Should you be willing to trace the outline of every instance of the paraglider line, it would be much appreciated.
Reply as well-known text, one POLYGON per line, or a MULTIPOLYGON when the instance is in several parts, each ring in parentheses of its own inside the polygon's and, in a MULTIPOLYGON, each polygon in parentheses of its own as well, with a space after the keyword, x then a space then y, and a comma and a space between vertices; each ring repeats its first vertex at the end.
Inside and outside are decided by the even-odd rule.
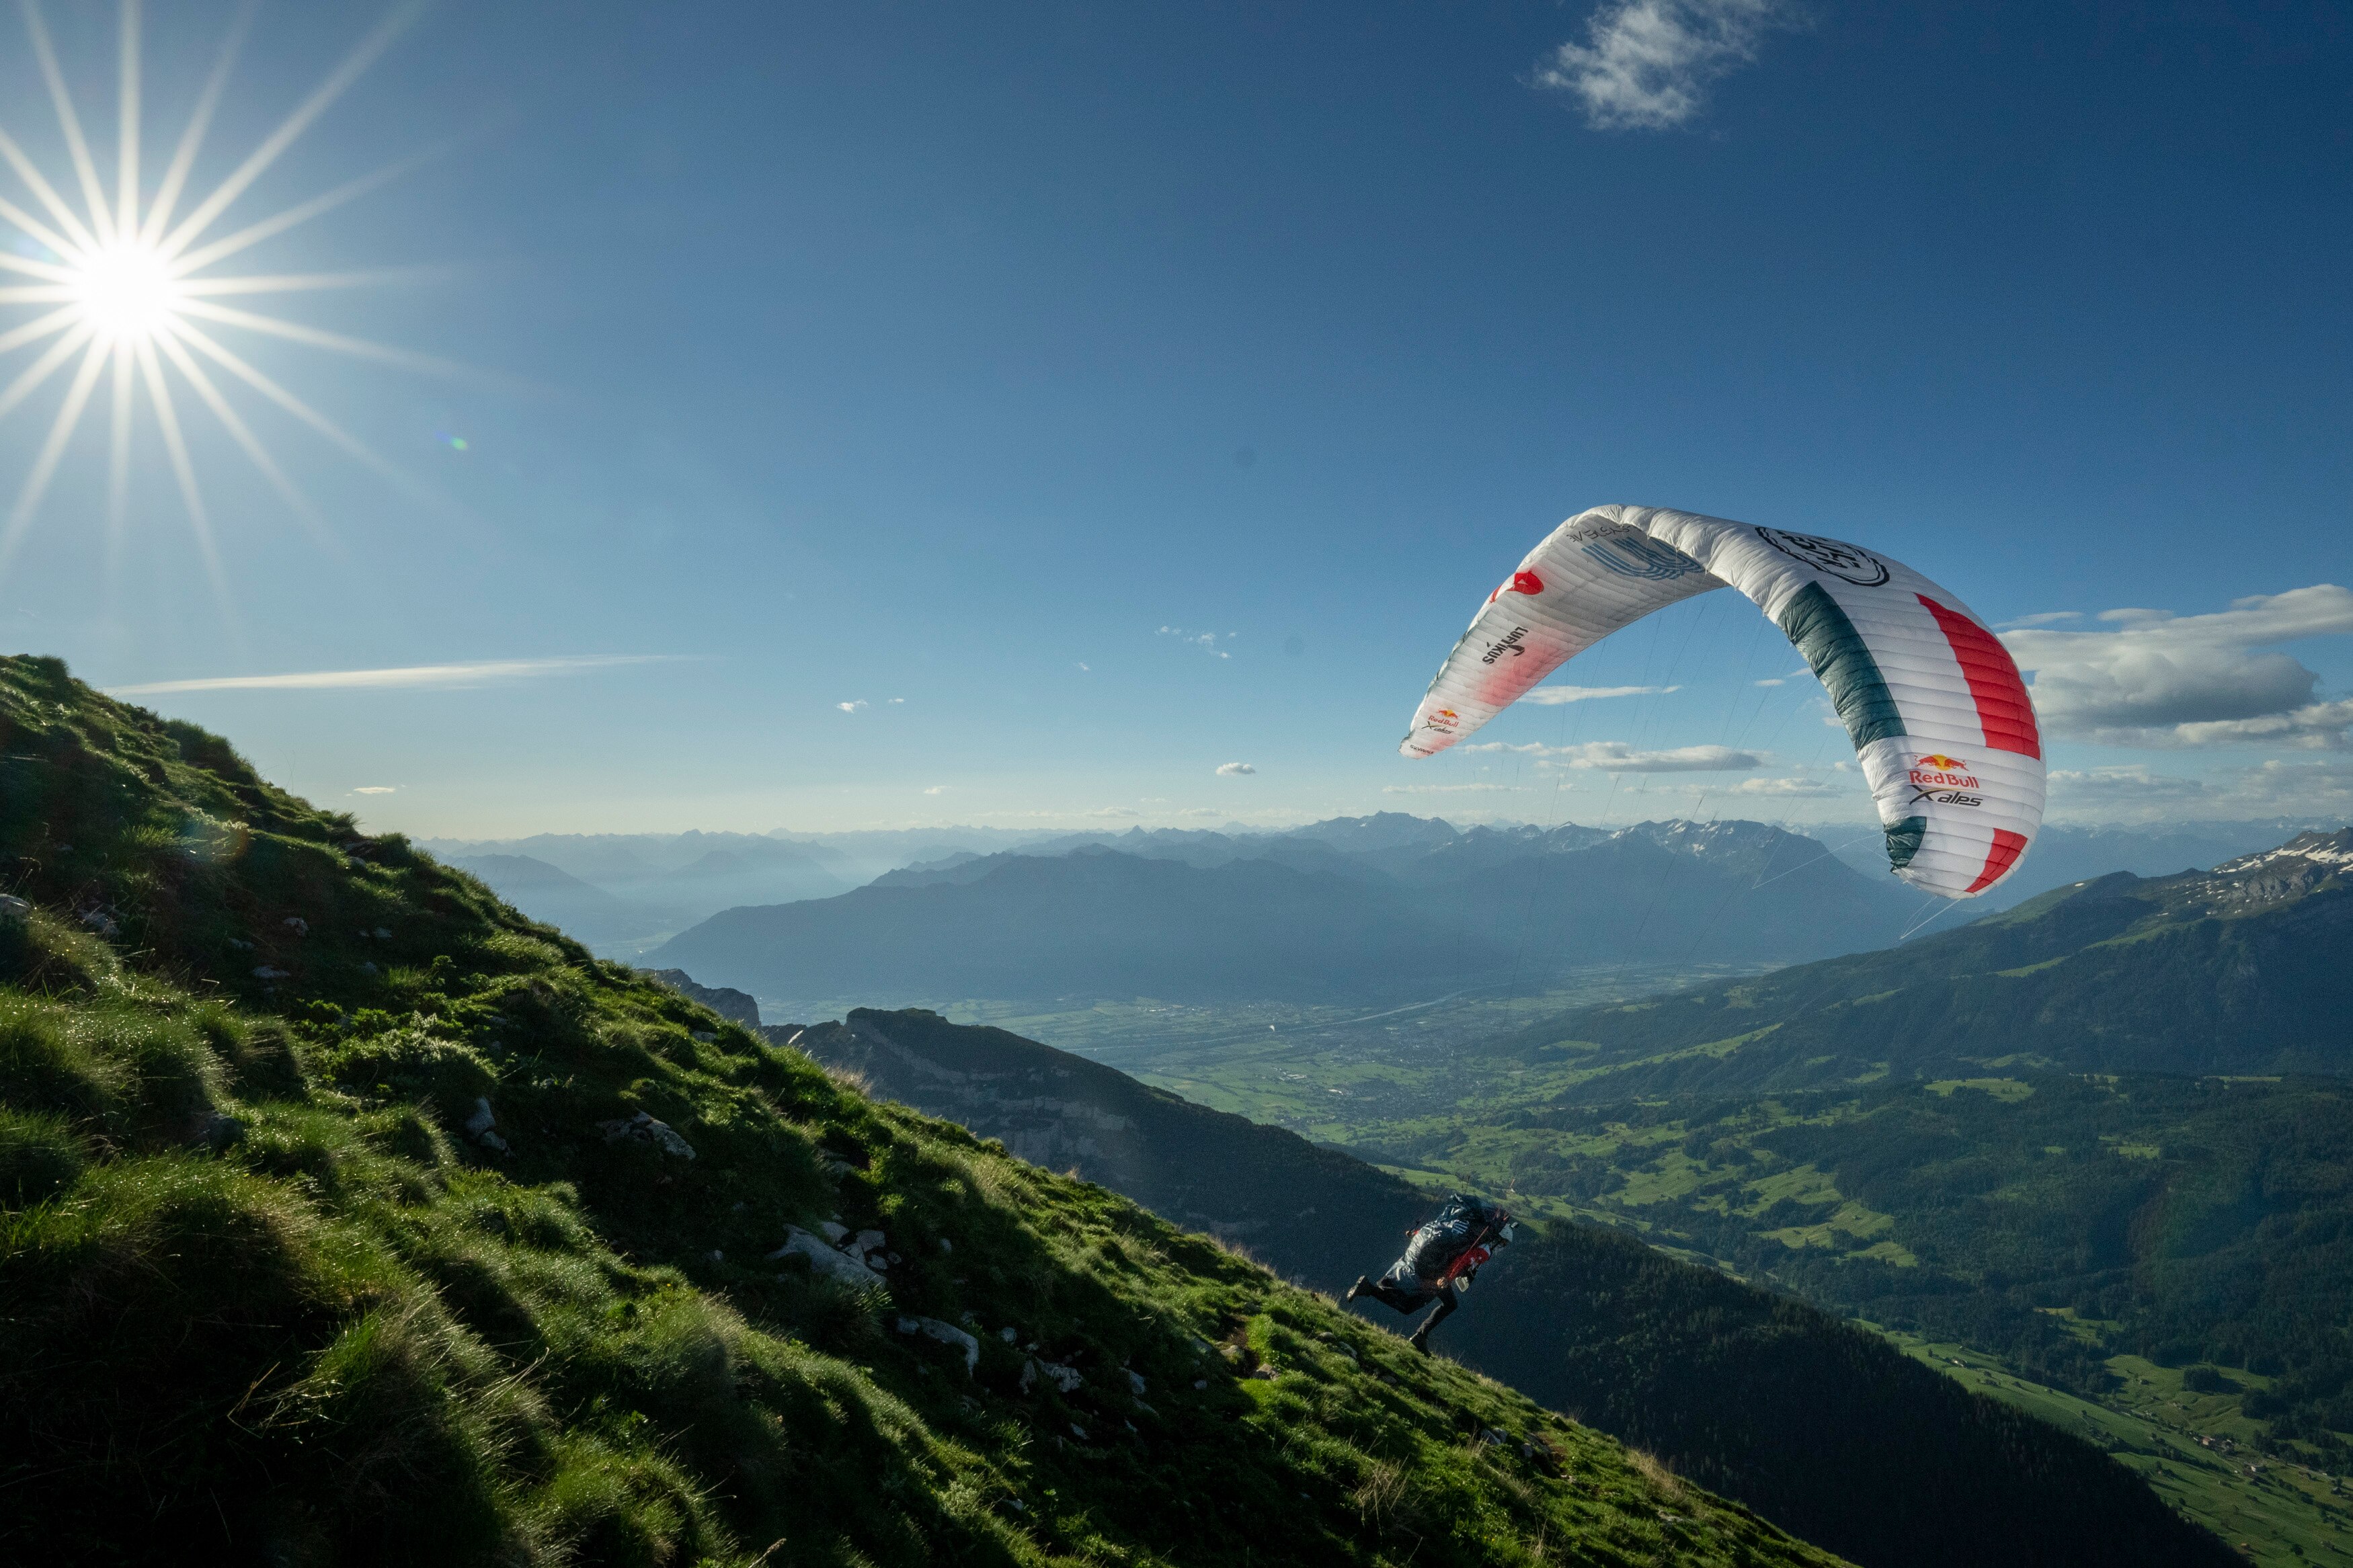
MULTIPOLYGON (((1959 906, 1961 900, 1954 900, 1945 901, 1945 906, 1915 921, 1898 939, 1898 946, 1940 916, 1959 906)), ((1931 902, 1943 899, 1943 894, 1931 895, 1931 902)))

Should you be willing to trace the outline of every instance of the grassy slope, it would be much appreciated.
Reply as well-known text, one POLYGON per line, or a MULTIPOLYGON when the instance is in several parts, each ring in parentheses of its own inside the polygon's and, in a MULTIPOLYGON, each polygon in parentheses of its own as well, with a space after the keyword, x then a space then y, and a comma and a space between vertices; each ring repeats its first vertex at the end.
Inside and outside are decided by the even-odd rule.
POLYGON ((218 740, 95 696, 51 660, 0 659, 0 866, 33 910, 0 921, 0 1556, 74 1563, 231 1556, 274 1562, 1050 1562, 1401 1561, 1793 1563, 1830 1559, 1493 1384, 1434 1362, 1097 1187, 1029 1168, 956 1128, 868 1100, 786 1052, 513 915, 473 881, 269 788, 218 740), (764 1257, 785 1229, 833 1216, 889 1234, 888 1300, 860 1298, 764 1257), (901 1313, 974 1323, 981 1359, 892 1330, 901 1313), (597 1127, 643 1110, 672 1127, 695 1157, 597 1127), (1030 1345, 1083 1377, 1072 1391, 1019 1388, 1030 1345), (459 1136, 479 1100, 493 1106, 505 1154, 459 1136))
MULTIPOLYGON (((1599 1109, 1494 1104, 1354 1129, 1360 1146, 1443 1179, 1510 1192, 1529 1211, 1603 1221, 1876 1323, 1930 1364, 2104 1446, 2183 1510, 2266 1562, 2294 1562, 2294 1549, 2353 1551, 2340 1480, 2348 1402, 2342 1312, 2353 1197, 2341 1083, 1987 1079, 1697 1105, 1628 1105, 1599 1109), (2186 1394, 2183 1363, 2223 1364, 2231 1388, 2186 1394), (2234 1455, 2198 1446, 2200 1434, 2236 1445, 2234 1455)), ((1664 1434, 1633 1429, 1628 1436, 1672 1452, 1664 1434)))
MULTIPOLYGON (((1916 1568, 2001 1562, 2131 1565, 2221 1560, 2220 1543, 2184 1528, 2148 1489, 2076 1437, 1935 1377, 1876 1336, 1794 1300, 1672 1259, 1611 1229, 1572 1224, 1529 1227, 1440 1336, 1444 1348, 1545 1402, 1669 1458, 1681 1472, 1862 1563, 1916 1568)), ((1401 1227, 1429 1213, 1430 1194, 1303 1138, 1159 1092, 1101 1065, 997 1029, 955 1025, 931 1013, 857 1010, 844 1023, 784 1030, 823 1062, 863 1074, 880 1091, 1113 1187, 1163 1213, 1242 1240, 1287 1274, 1332 1289, 1394 1255, 1401 1227)), ((1494 1192, 1505 1184, 1492 1173, 1465 1184, 1494 1192)))

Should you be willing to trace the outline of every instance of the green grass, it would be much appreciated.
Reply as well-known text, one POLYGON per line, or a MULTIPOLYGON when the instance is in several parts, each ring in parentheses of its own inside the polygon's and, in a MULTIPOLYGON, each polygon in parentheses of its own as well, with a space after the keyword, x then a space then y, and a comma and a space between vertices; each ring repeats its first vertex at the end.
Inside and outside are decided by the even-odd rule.
POLYGON ((282 1563, 1030 1564, 1275 1561, 1790 1564, 1832 1561, 1589 1430, 1378 1330, 1095 1186, 1031 1168, 956 1127, 887 1105, 510 911, 472 880, 272 789, 217 739, 102 699, 46 660, 0 659, 0 857, 34 914, 0 926, 0 1556, 70 1563, 248 1556, 282 1563), (834 1222, 886 1233, 890 1269, 856 1291, 771 1256, 787 1230, 834 1222), (902 1330, 919 1318, 971 1329, 979 1357, 902 1330), (692 1157, 614 1128, 642 1113, 665 1122, 692 1157), (1029 1370, 1040 1362, 1077 1371, 1067 1390, 1029 1370), (487 1104, 501 1147, 465 1130, 487 1104))

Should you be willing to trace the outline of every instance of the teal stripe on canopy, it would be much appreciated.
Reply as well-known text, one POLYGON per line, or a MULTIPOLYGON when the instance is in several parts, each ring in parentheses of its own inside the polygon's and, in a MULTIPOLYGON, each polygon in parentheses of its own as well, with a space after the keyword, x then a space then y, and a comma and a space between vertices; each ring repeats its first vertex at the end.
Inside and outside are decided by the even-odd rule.
POLYGON ((1874 742, 1904 735, 1905 728, 1885 679, 1863 639, 1841 607, 1818 582, 1802 587, 1786 605, 1778 621, 1824 686, 1858 751, 1874 742))

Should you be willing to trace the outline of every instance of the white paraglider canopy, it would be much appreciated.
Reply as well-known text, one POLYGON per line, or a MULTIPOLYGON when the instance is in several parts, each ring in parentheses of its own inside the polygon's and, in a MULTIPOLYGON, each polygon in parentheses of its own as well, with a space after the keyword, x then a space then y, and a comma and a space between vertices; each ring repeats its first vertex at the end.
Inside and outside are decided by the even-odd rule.
POLYGON ((2011 658, 1992 632, 1949 591, 1883 554, 1836 540, 1680 511, 1611 504, 1572 517, 1534 549, 1482 607, 1430 684, 1400 749, 1408 757, 1428 757, 1456 744, 1584 649, 1643 616, 1690 596, 1729 584, 1755 602, 1788 637, 1823 685, 1853 744, 1884 831, 1891 868, 1907 882, 1954 899, 1980 894, 2013 872, 2042 823, 2045 774, 2033 705, 2011 658))

